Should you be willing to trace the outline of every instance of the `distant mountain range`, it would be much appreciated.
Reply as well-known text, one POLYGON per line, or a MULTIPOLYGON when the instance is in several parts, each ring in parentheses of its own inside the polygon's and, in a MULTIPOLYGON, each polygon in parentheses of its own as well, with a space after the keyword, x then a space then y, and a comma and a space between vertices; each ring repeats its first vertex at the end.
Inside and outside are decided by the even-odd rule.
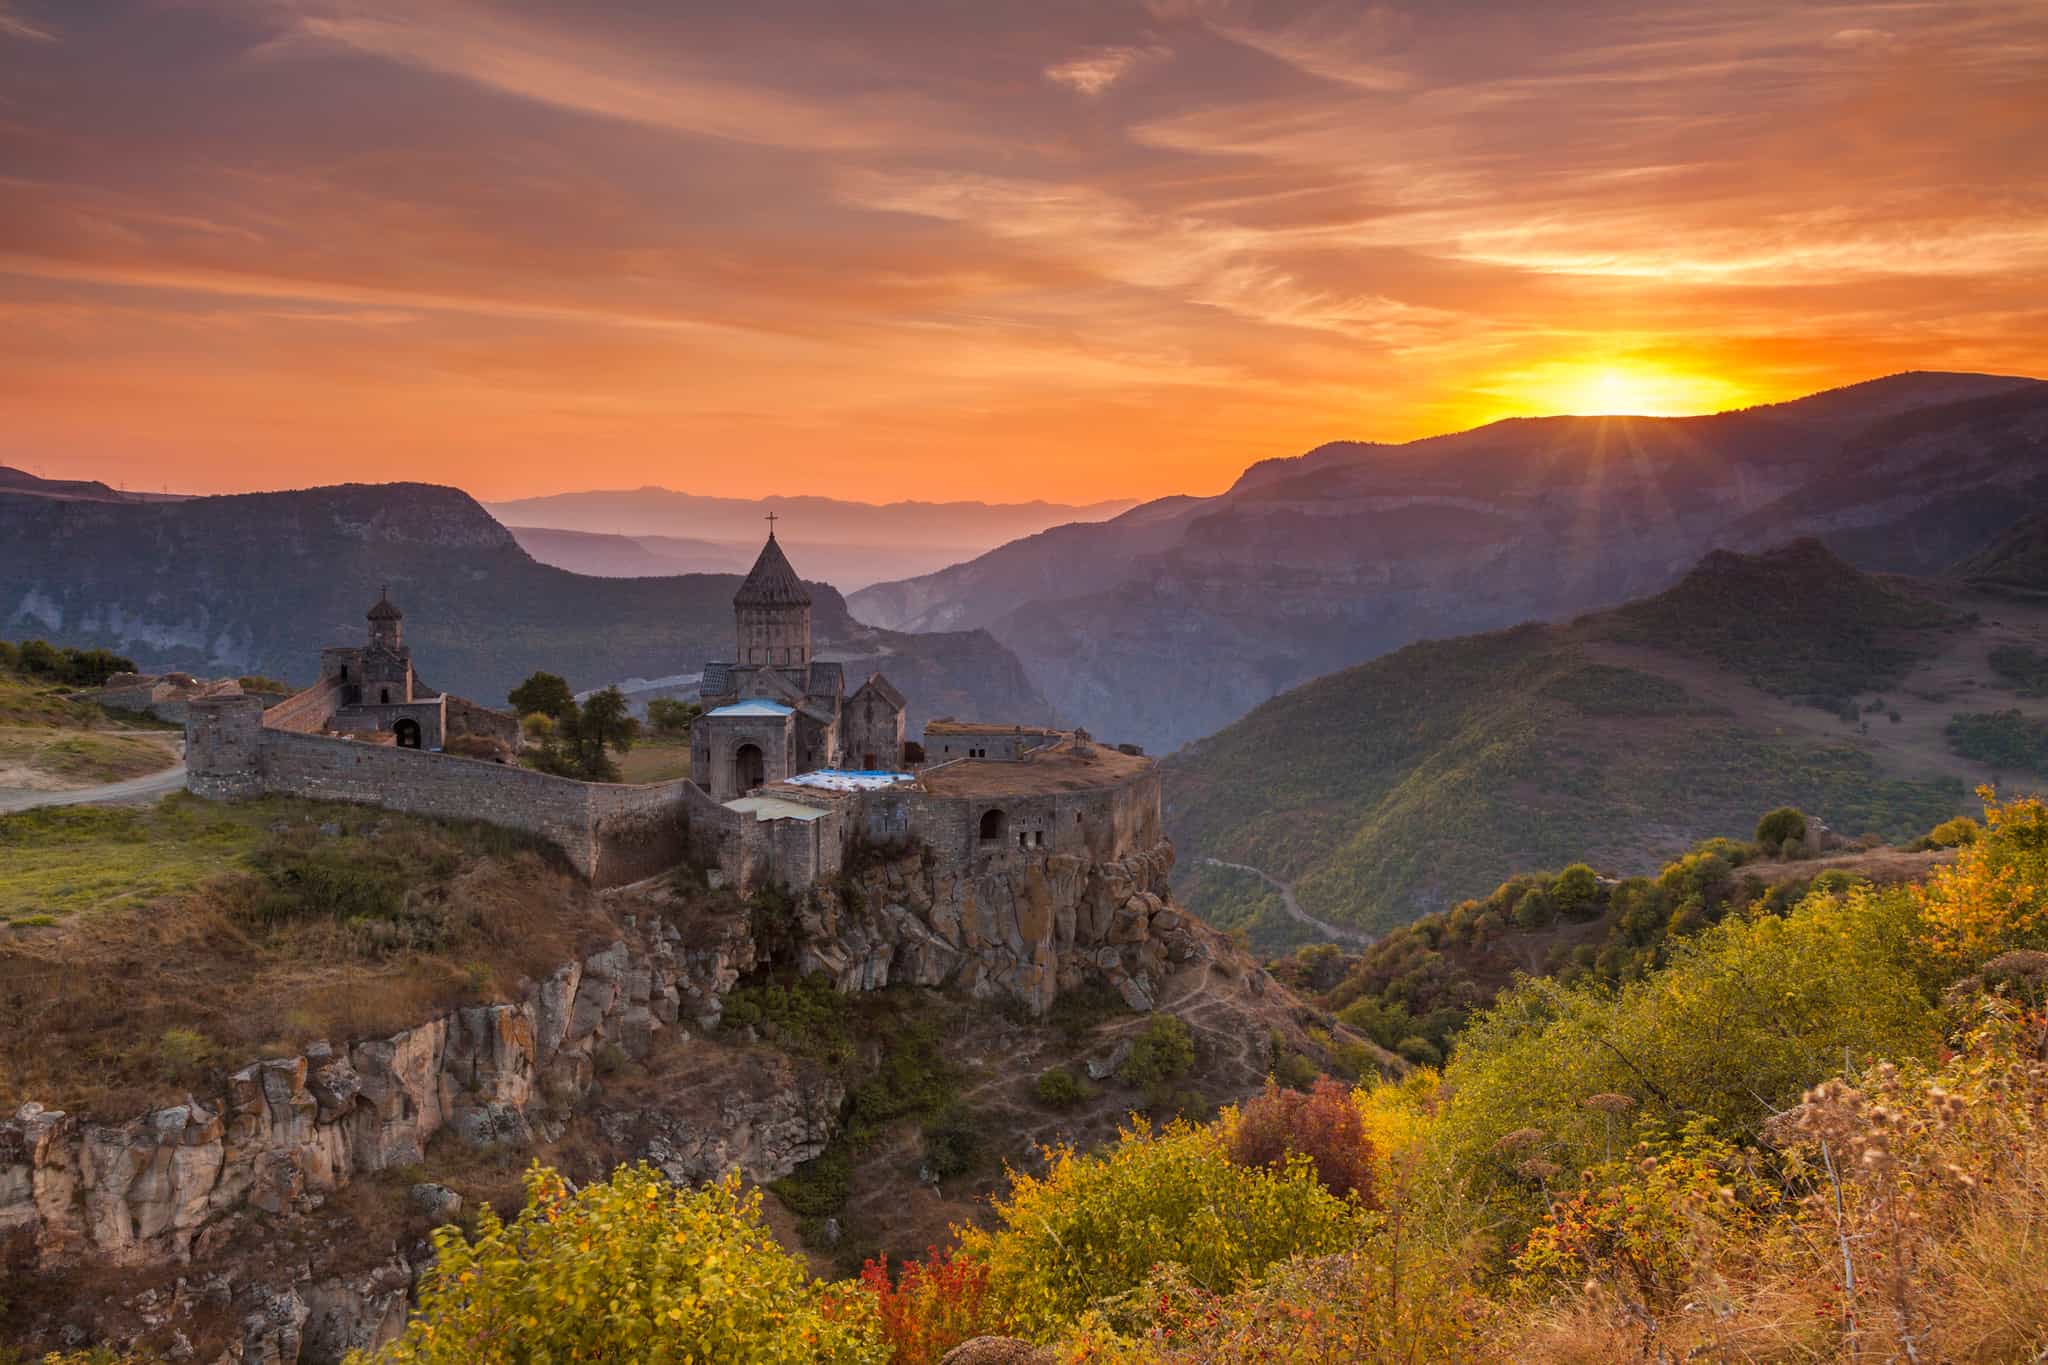
POLYGON ((900 630, 986 628, 1018 654, 1065 720, 1164 750, 1217 730, 1288 687, 1417 641, 1567 615, 1661 590, 1710 548, 1755 549, 1810 535, 1863 569, 1923 573, 1943 569, 2048 498, 2048 385, 2026 377, 1912 372, 1765 407, 1696 418, 1520 418, 1399 446, 1341 442, 1251 467, 1223 495, 1158 499, 1100 523, 1053 527, 934 574, 860 589, 848 597, 857 618, 900 630))
POLYGON ((1009 541, 1066 523, 1100 521, 1130 509, 1135 499, 1071 506, 1040 501, 1014 504, 904 501, 874 504, 808 496, 741 499, 698 496, 655 486, 642 489, 576 492, 489 504, 489 510, 514 530, 522 545, 540 561, 581 573, 612 576, 704 571, 745 573, 758 546, 765 515, 776 513, 784 535, 805 546, 805 571, 848 591, 882 580, 914 576, 968 560, 1009 541))
MULTIPOLYGON (((656 678, 696 672, 707 659, 731 657, 735 573, 629 578, 586 577, 539 563, 475 501, 457 489, 422 484, 348 485, 289 492, 142 501, 20 476, 0 492, 0 639, 38 636, 67 645, 112 647, 144 664, 211 674, 259 673, 307 682, 323 645, 357 641, 382 583, 401 605, 422 674, 431 684, 492 703, 535 668, 560 673, 579 689, 633 676, 656 678)), ((912 700, 913 725, 936 713, 1043 722, 1051 710, 1011 653, 981 630, 912 636, 857 624, 836 589, 811 583, 820 656, 845 661, 850 679, 881 667, 912 700)), ((806 569, 801 541, 791 551, 806 569)))
POLYGON ((1195 910, 1223 926, 1245 926, 1265 948, 1323 936, 1288 918, 1273 884, 1286 885, 1305 914, 1373 933, 1488 891, 1513 872, 1590 858, 1605 870, 1647 874, 1708 836, 1747 837, 1764 810, 1791 803, 1822 818, 1839 834, 1909 838, 1974 805, 1970 790, 1991 781, 2008 793, 2040 789, 2048 774, 1988 764, 1956 751, 1949 726, 1958 714, 2017 713, 2048 725, 2048 705, 2025 666, 1995 667, 2000 651, 2023 662, 2048 652, 2048 604, 1990 599, 1966 581, 1877 578, 1854 569, 1815 539, 1756 554, 1713 552, 1665 593, 1576 620, 1419 643, 1291 689, 1166 762, 1167 825, 1182 855, 1176 886, 1195 910))

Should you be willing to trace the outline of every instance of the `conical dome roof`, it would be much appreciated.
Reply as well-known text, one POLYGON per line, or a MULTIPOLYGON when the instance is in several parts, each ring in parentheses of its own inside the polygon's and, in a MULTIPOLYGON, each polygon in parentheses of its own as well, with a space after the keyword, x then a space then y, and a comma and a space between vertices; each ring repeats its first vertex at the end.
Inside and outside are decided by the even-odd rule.
POLYGON ((371 621, 402 620, 402 611, 388 599, 388 587, 380 589, 380 599, 368 610, 367 617, 371 621))
POLYGON ((813 600, 780 547, 772 531, 756 562, 735 596, 735 607, 764 606, 809 606, 813 600))

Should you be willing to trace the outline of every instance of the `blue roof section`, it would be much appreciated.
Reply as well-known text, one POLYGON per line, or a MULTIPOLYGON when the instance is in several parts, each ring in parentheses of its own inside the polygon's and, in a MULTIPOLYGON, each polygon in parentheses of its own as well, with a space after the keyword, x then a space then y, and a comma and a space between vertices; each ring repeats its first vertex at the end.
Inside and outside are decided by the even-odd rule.
POLYGON ((708 713, 709 717, 785 717, 793 714, 793 708, 770 700, 762 699, 752 699, 716 708, 708 713))
POLYGON ((914 782, 915 775, 890 771, 821 769, 796 775, 786 779, 787 784, 836 791, 873 791, 914 782))

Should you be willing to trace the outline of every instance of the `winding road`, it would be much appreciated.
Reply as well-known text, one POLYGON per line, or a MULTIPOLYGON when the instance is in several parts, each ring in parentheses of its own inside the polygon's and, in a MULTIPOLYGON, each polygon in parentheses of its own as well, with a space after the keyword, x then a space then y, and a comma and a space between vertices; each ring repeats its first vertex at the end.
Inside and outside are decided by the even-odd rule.
POLYGON ((1260 879, 1280 895, 1285 912, 1292 918, 1327 936, 1330 941, 1360 947, 1370 946, 1374 940, 1372 936, 1359 931, 1334 925, 1313 916, 1301 908, 1290 885, 1279 880, 1252 866, 1226 861, 1212 857, 1204 857, 1201 861, 1206 864, 1247 873, 1260 879))

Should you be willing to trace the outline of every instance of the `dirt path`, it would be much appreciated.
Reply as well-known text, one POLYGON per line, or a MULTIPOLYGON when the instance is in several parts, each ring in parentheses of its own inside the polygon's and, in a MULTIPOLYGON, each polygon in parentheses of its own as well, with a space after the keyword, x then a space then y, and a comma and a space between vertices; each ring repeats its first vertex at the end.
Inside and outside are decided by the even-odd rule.
POLYGON ((1371 935, 1334 925, 1316 918, 1301 908, 1289 883, 1284 883, 1254 867, 1206 856, 1202 861, 1206 864, 1247 873, 1260 879, 1279 894, 1286 913, 1295 920, 1327 936, 1330 941, 1360 947, 1369 946, 1374 940, 1371 935))
POLYGON ((184 788, 187 770, 182 758, 170 768, 138 778, 63 791, 0 790, 0 813, 16 812, 39 807, 99 803, 119 803, 154 801, 184 788))

